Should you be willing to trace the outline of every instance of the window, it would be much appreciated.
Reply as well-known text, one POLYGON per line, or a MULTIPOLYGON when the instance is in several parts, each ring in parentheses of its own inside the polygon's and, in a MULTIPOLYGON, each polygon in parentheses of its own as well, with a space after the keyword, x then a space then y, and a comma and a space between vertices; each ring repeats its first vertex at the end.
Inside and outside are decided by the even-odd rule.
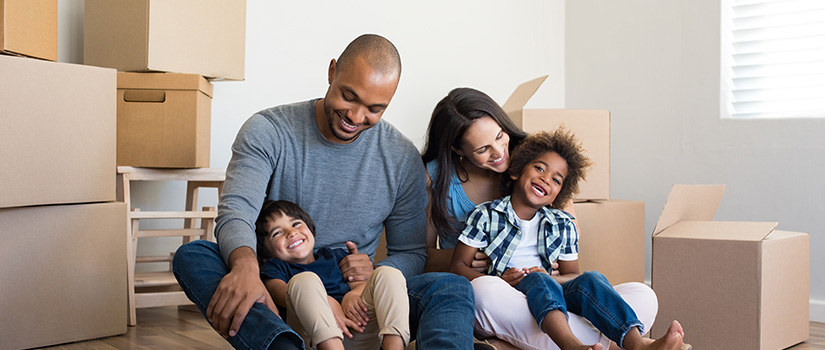
POLYGON ((721 51, 721 117, 740 119, 825 117, 825 1, 819 0, 722 0, 721 51))

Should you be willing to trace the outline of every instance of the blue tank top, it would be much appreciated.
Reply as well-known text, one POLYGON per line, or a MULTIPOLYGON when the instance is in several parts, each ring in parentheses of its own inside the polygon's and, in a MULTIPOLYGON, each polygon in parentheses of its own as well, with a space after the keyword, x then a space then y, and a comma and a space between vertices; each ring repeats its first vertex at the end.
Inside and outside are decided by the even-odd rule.
MULTIPOLYGON (((452 224, 459 234, 464 229, 467 214, 477 206, 469 199, 462 186, 456 172, 452 170, 448 191, 448 195, 446 201, 446 206, 447 214, 456 220, 452 224)), ((457 243, 458 238, 458 234, 451 234, 447 232, 438 232, 440 248, 445 249, 453 249, 457 243)), ((426 170, 434 184, 436 180, 438 165, 434 159, 426 164, 426 170)))

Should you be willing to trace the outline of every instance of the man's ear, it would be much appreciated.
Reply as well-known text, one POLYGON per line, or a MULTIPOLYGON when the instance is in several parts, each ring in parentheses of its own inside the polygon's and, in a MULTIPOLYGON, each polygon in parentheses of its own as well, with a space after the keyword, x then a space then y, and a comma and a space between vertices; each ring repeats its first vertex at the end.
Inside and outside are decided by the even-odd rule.
POLYGON ((328 70, 328 84, 332 85, 333 78, 335 74, 336 64, 337 63, 335 59, 331 59, 328 70))

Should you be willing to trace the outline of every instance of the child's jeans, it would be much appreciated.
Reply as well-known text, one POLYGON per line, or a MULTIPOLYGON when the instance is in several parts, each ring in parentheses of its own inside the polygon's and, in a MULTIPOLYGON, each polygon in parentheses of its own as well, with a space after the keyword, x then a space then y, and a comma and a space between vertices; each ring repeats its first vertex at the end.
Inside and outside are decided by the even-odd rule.
POLYGON ((397 269, 386 266, 379 266, 373 272, 362 292, 361 298, 368 310, 369 321, 363 334, 352 330, 353 338, 344 338, 327 301, 327 294, 322 281, 317 275, 311 272, 302 272, 292 277, 288 283, 287 296, 287 323, 304 338, 307 348, 315 348, 319 343, 332 338, 342 339, 347 349, 376 349, 385 335, 400 335, 405 345, 409 343, 410 336, 409 323, 409 306, 406 285, 403 274, 397 269))
POLYGON ((525 294, 530 311, 540 328, 543 320, 548 312, 556 310, 562 311, 566 315, 568 311, 581 316, 588 320, 601 332, 621 346, 625 334, 633 327, 639 327, 640 334, 644 334, 643 325, 629 305, 620 296, 601 273, 593 271, 587 271, 574 279, 561 284, 545 273, 537 272, 527 274, 515 288, 525 294))

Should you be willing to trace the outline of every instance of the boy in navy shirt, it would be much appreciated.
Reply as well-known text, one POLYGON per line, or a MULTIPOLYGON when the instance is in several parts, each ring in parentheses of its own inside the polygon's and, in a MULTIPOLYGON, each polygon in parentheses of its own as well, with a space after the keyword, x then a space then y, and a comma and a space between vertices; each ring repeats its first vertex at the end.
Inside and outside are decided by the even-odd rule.
POLYGON ((338 264, 341 259, 351 253, 357 253, 357 248, 350 242, 346 243, 350 250, 322 248, 313 254, 315 227, 310 215, 291 201, 266 201, 256 222, 256 233, 258 241, 258 251, 262 258, 261 275, 265 285, 276 304, 287 309, 286 318, 288 325, 298 332, 309 346, 321 349, 344 349, 344 341, 347 349, 360 348, 376 348, 376 341, 385 349, 404 349, 409 341, 409 305, 404 275, 398 270, 388 266, 381 266, 375 269, 368 281, 345 282, 338 264), (354 335, 348 328, 357 331, 354 335))

